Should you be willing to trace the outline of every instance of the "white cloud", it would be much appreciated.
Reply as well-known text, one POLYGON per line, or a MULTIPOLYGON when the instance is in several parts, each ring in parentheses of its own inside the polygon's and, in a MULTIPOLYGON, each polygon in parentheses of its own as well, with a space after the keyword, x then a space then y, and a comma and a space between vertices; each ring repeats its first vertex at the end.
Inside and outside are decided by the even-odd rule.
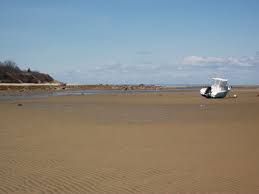
POLYGON ((259 72, 259 57, 213 57, 191 56, 186 57, 179 63, 162 62, 149 60, 136 63, 130 63, 112 62, 104 64, 88 66, 82 66, 75 68, 75 66, 70 66, 62 72, 57 72, 53 74, 56 79, 69 83, 76 83, 93 84, 98 83, 121 84, 136 84, 140 83, 149 84, 159 84, 163 83, 172 84, 188 84, 205 83, 208 81, 208 77, 212 77, 216 76, 228 78, 232 83, 244 84, 242 83, 259 83, 257 72, 259 72))
POLYGON ((240 58, 234 57, 212 57, 194 56, 188 56, 184 58, 183 57, 182 64, 187 65, 199 66, 204 67, 211 67, 215 66, 219 67, 228 65, 232 66, 245 67, 253 67, 259 64, 259 58, 257 57, 238 57, 240 58))

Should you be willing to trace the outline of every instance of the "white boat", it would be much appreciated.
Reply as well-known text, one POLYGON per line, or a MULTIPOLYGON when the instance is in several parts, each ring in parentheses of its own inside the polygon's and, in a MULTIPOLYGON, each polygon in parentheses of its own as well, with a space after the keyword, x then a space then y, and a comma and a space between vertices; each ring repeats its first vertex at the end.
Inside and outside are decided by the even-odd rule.
POLYGON ((201 89, 200 92, 201 95, 207 98, 224 98, 228 93, 231 89, 231 86, 228 85, 228 81, 227 79, 217 78, 212 78, 213 82, 213 83, 210 87, 204 88, 201 89))

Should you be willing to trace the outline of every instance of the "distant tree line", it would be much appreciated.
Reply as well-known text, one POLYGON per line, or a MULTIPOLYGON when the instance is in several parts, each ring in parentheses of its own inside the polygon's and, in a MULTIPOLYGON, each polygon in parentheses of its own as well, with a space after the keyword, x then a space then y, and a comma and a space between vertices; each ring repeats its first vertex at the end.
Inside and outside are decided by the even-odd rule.
POLYGON ((21 70, 15 62, 8 60, 8 61, 0 62, 0 83, 46 83, 53 82, 54 80, 50 75, 42 73, 35 71, 31 71, 30 67, 28 70, 21 70))

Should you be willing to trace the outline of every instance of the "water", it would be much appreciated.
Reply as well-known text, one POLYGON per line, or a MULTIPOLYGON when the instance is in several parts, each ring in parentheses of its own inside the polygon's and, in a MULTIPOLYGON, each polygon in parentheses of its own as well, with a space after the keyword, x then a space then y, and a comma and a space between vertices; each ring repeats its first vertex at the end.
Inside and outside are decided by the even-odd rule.
POLYGON ((191 91, 196 89, 194 88, 189 87, 187 88, 177 88, 169 90, 164 89, 162 90, 126 90, 128 91, 122 90, 66 90, 50 92, 44 92, 16 93, 11 94, 13 93, 8 94, 0 93, 0 101, 4 101, 26 99, 30 99, 45 98, 53 96, 74 96, 87 95, 106 94, 128 94, 147 93, 173 93, 181 91, 191 91))

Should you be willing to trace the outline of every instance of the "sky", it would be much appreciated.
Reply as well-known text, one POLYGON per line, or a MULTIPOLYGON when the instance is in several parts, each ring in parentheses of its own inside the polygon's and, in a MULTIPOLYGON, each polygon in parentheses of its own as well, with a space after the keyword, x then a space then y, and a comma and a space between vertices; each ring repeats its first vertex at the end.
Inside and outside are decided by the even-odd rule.
POLYGON ((210 77, 217 77, 228 78, 231 84, 259 84, 259 0, 90 0, 46 0, 42 1, 28 0, 0 0, 0 61, 10 60, 14 61, 23 69, 30 68, 39 71, 48 73, 58 80, 68 83, 93 84, 166 84, 170 85, 179 84, 201 84, 208 83, 210 77))

